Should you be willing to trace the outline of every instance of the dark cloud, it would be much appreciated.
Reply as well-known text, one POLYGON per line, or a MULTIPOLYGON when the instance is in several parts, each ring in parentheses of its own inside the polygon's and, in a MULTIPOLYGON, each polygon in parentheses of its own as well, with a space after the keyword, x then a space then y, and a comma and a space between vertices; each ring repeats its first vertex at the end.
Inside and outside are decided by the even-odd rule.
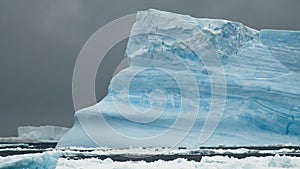
MULTIPOLYGON (((257 29, 267 28, 300 30, 300 19, 299 15, 300 1, 294 0, 227 0, 193 1, 171 0, 130 0, 100 1, 92 0, 88 1, 80 0, 28 0, 24 1, 18 0, 0 0, 0 114, 0 136, 16 136, 16 127, 22 125, 58 125, 72 127, 74 110, 72 102, 72 74, 74 65, 79 52, 84 43, 95 31, 108 22, 125 15, 141 10, 152 8, 187 14, 197 17, 220 18, 238 21, 257 29)), ((98 75, 96 82, 98 100, 106 94, 107 86, 115 68, 122 59, 127 41, 123 41, 112 49, 99 69, 107 74, 98 75)))

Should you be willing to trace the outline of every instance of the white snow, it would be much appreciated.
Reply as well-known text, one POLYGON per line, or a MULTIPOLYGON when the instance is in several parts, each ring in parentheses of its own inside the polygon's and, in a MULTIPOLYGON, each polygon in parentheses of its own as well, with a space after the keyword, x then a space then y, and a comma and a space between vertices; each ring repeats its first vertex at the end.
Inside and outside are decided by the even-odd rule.
POLYGON ((5 157, 0 157, 0 168, 2 169, 6 168, 4 169, 55 169, 57 164, 57 161, 59 157, 59 154, 56 152, 55 151, 51 152, 39 153, 33 154, 17 155, 5 157))
MULTIPOLYGON (((154 168, 175 169, 207 169, 205 168, 214 169, 280 169, 285 168, 296 169, 300 169, 300 157, 292 157, 283 155, 279 155, 264 157, 248 157, 243 159, 239 159, 231 157, 223 156, 202 157, 201 162, 190 161, 180 158, 170 161, 159 160, 154 162, 136 161, 132 161, 120 162, 109 159, 102 160, 94 158, 75 160, 64 158, 58 158, 62 155, 81 157, 87 157, 90 155, 128 154, 129 153, 133 155, 142 154, 155 154, 159 151, 165 149, 161 148, 142 148, 116 149, 106 148, 91 149, 81 148, 73 148, 75 147, 67 149, 49 149, 44 153, 29 154, 4 157, 0 157, 0 169, 6 168, 21 169, 26 168, 31 169, 40 168, 49 169, 93 169, 97 168, 112 169, 150 169, 154 168)), ((231 150, 205 149, 201 150, 202 152, 209 151, 216 153, 228 153, 241 154, 248 153, 249 149, 241 148, 242 149, 231 150)), ((259 154, 270 153, 293 152, 293 149, 283 149, 277 150, 263 150, 258 152, 259 154)), ((173 150, 163 154, 191 154, 191 151, 196 151, 196 149, 191 149, 187 150, 173 150)), ((13 148, 8 150, 14 150, 13 148)))
POLYGON ((174 169, 208 169, 251 169, 276 169, 285 168, 296 169, 300 168, 300 158, 295 157, 291 157, 281 156, 276 155, 275 157, 250 157, 243 159, 239 159, 219 156, 209 157, 203 157, 202 162, 188 161, 180 158, 172 161, 164 161, 160 160, 155 162, 147 163, 143 161, 137 162, 127 161, 129 162, 115 162, 110 159, 101 160, 97 159, 76 160, 58 159, 57 169, 72 169, 76 168, 87 169, 103 168, 108 169, 151 169, 155 168, 174 169))
POLYGON ((231 154, 262 154, 260 155, 267 154, 288 154, 299 153, 299 150, 283 148, 276 150, 258 150, 245 148, 229 149, 213 149, 209 148, 193 149, 172 149, 156 147, 152 148, 140 148, 142 147, 133 148, 135 147, 129 148, 120 149, 116 148, 104 148, 106 147, 98 148, 94 148, 72 147, 68 147, 70 148, 57 149, 57 151, 59 151, 63 154, 73 155, 78 156, 78 155, 82 156, 99 155, 150 155, 172 155, 177 154, 184 155, 193 154, 204 155, 208 154, 212 155, 217 154, 222 154, 226 155, 231 154))

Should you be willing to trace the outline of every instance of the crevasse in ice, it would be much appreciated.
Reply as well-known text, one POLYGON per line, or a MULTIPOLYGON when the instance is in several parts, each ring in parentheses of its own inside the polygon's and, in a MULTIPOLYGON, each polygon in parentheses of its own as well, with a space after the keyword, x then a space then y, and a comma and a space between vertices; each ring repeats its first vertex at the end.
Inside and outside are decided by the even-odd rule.
POLYGON ((75 113, 74 126, 59 142, 58 147, 71 146, 94 147, 100 146, 117 147, 142 146, 148 147, 159 146, 175 146, 196 147, 202 145, 212 146, 219 145, 250 145, 273 144, 300 144, 300 32, 296 31, 272 30, 254 30, 240 23, 224 20, 195 18, 188 16, 150 9, 151 10, 137 12, 136 22, 133 26, 126 50, 126 55, 130 66, 119 73, 112 79, 108 91, 108 95, 96 105, 81 110, 75 113), (199 138, 202 133, 209 133, 203 143, 199 138), (218 112, 210 112, 213 106, 217 107, 218 112), (225 82, 225 87, 217 82, 225 82), (212 59, 216 55, 218 60, 212 59), (221 64, 216 64, 217 60, 221 64))

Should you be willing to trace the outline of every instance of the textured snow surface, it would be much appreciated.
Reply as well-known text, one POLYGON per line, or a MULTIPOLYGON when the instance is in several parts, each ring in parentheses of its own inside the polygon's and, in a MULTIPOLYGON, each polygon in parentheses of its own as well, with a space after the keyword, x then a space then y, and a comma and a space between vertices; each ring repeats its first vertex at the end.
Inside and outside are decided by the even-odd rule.
MULTIPOLYGON (((255 156, 256 157, 273 156, 277 155, 284 156, 284 155, 291 156, 296 156, 300 154, 300 150, 291 148, 269 149, 262 150, 256 149, 243 148, 231 149, 204 148, 198 149, 175 149, 171 150, 160 148, 134 148, 122 149, 100 148, 87 148, 71 147, 67 149, 58 149, 57 151, 63 155, 69 157, 85 157, 90 158, 102 156, 102 155, 107 156, 112 156, 116 155, 120 156, 128 157, 132 157, 137 160, 139 159, 135 157, 145 157, 154 155, 194 155, 199 157, 204 156, 220 156, 218 155, 227 156, 240 158, 243 157, 251 157, 255 156)), ((264 147, 267 148, 269 147, 264 147)), ((128 159, 129 162, 129 158, 128 159)))
POLYGON ((230 158, 228 157, 214 156, 216 157, 203 157, 201 162, 189 161, 182 159, 178 159, 171 161, 159 161, 148 163, 142 161, 136 162, 115 162, 109 159, 101 160, 96 159, 76 160, 59 159, 58 162, 57 169, 72 169, 76 168, 89 169, 99 168, 112 169, 118 168, 119 169, 141 169, 139 168, 148 169, 158 168, 171 169, 197 169, 201 168, 206 169, 208 168, 213 169, 266 169, 278 169, 285 168, 298 169, 300 166, 300 159, 295 157, 276 156, 274 157, 250 157, 243 159, 230 158))
POLYGON ((41 141, 59 141, 64 134, 70 129, 68 128, 56 126, 41 126, 37 127, 33 126, 21 126, 19 127, 18 128, 18 136, 21 138, 33 139, 41 141))
POLYGON ((5 157, 0 157, 0 169, 22 169, 26 168, 31 169, 91 169, 99 168, 112 169, 118 168, 119 169, 141 169, 139 168, 148 169, 156 168, 173 169, 180 169, 184 168, 191 169, 202 168, 227 169, 280 169, 285 168, 296 169, 300 168, 300 158, 296 157, 292 157, 282 156, 277 155, 273 157, 249 157, 242 159, 233 158, 220 156, 208 157, 203 157, 201 162, 189 161, 179 158, 172 161, 166 161, 160 160, 153 162, 135 161, 119 162, 113 161, 109 158, 104 160, 97 159, 71 160, 63 158, 57 158, 59 157, 58 153, 54 152, 48 152, 40 154, 34 154, 20 155, 5 157))
MULTIPOLYGON (((226 98, 225 105, 221 120, 213 134, 204 145, 250 145, 273 144, 300 144, 300 136, 300 32, 294 31, 272 30, 254 30, 240 23, 216 19, 204 19, 150 9, 150 10, 137 12, 136 22, 133 26, 126 50, 126 55, 130 66, 117 74, 110 83, 108 95, 96 105, 76 112, 73 127, 63 138, 57 147, 71 146, 94 147, 100 146, 117 147, 144 146, 148 147, 175 146, 172 141, 177 139, 179 135, 187 136, 176 146, 197 147, 203 144, 199 142, 199 134, 211 131, 201 131, 212 107, 221 105, 223 96, 226 98), (224 76, 210 61, 213 54, 217 55, 222 65, 226 82, 225 96, 219 83, 212 83, 211 74, 216 78, 224 76), (168 136, 161 139, 148 139, 159 135, 168 131, 168 136), (189 45, 201 53, 201 59, 190 49, 189 45), (118 134, 114 134, 103 125, 108 125, 118 134), (184 129, 192 123, 192 128, 188 132, 184 129), (134 139, 119 139, 118 135, 134 139), (183 114, 179 125, 176 119, 183 114), (214 94, 211 90, 213 85, 216 89, 214 94), (82 119, 89 122, 83 125, 82 119), (92 132, 97 138, 90 137, 92 132), (196 109, 197 116, 192 116, 196 109), (135 141, 139 139, 145 139, 145 141, 135 141), (210 43, 212 47, 205 45, 210 43), (210 62, 205 64, 203 60, 210 62), (211 97, 216 94, 216 98, 211 97)), ((214 124, 214 119, 209 122, 214 124)), ((222 161, 219 166, 224 166, 222 161)), ((218 118, 216 113, 216 122, 218 118)), ((231 163, 227 165, 236 165, 231 163)))
POLYGON ((59 154, 55 152, 45 152, 47 153, 29 154, 23 155, 19 155, 4 157, 0 157, 0 168, 3 169, 55 169, 57 164, 57 161, 59 157, 59 154))
MULTIPOLYGON (((257 169, 255 168, 264 169, 294 168, 296 169, 300 168, 300 158, 282 155, 278 155, 277 153, 286 153, 295 151, 292 149, 270 150, 254 150, 261 155, 265 153, 276 153, 274 156, 262 157, 248 157, 241 159, 219 155, 210 157, 203 156, 200 162, 185 160, 187 159, 180 158, 170 161, 159 160, 154 162, 136 161, 130 161, 122 162, 114 161, 109 158, 102 160, 95 158, 91 158, 94 154, 103 155, 114 155, 112 154, 124 155, 125 158, 129 155, 147 154, 151 156, 151 154, 156 154, 158 148, 131 148, 126 150, 122 149, 99 148, 97 149, 76 147, 68 149, 48 149, 47 152, 42 153, 19 155, 0 157, 0 169, 52 169, 93 169, 98 168, 113 169, 138 169, 143 168, 148 169, 152 168, 191 169, 197 168, 234 169, 257 169), (70 157, 74 156, 79 157, 79 160, 75 160, 67 158, 58 158, 61 156, 65 156, 70 157), (93 151, 85 151, 87 150, 95 150, 93 151), (77 151, 81 149, 81 152, 77 151)), ((242 149, 223 150, 213 149, 207 150, 203 149, 195 150, 191 149, 189 150, 174 150, 166 154, 195 154, 195 151, 199 151, 200 153, 209 154, 217 153, 218 154, 229 153, 239 154, 250 153, 251 150, 240 148, 242 149), (212 153, 208 153, 209 150, 212 153)))

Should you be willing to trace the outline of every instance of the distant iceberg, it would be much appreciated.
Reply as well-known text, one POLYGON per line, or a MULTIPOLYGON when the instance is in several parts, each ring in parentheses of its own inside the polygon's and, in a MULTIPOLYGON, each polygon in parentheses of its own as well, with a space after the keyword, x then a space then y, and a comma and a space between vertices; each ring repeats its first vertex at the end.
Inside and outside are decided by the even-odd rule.
POLYGON ((272 30, 255 30, 236 22, 218 19, 205 19, 150 9, 150 10, 138 12, 131 32, 126 51, 126 55, 130 66, 120 72, 111 80, 108 95, 96 105, 77 111, 75 115, 73 128, 65 134, 59 143, 58 147, 72 146, 91 147, 105 146, 110 147, 126 147, 135 146, 148 147, 163 146, 170 147, 174 146, 195 147, 202 145, 212 146, 219 145, 250 145, 273 144, 300 144, 300 32, 296 31, 272 30), (215 54, 222 65, 217 67, 216 61, 212 59, 215 54), (211 132, 203 143, 200 136, 211 132), (225 78, 225 87, 220 84, 218 78, 225 78), (215 106, 218 111, 214 112, 209 111, 215 106), (83 125, 82 120, 89 122, 83 125), (110 126, 110 131, 104 126, 110 126))
POLYGON ((38 126, 40 127, 32 126, 21 126, 19 127, 18 128, 18 136, 19 138, 30 139, 41 141, 59 141, 62 137, 69 129, 69 128, 62 127, 56 126, 38 126))

